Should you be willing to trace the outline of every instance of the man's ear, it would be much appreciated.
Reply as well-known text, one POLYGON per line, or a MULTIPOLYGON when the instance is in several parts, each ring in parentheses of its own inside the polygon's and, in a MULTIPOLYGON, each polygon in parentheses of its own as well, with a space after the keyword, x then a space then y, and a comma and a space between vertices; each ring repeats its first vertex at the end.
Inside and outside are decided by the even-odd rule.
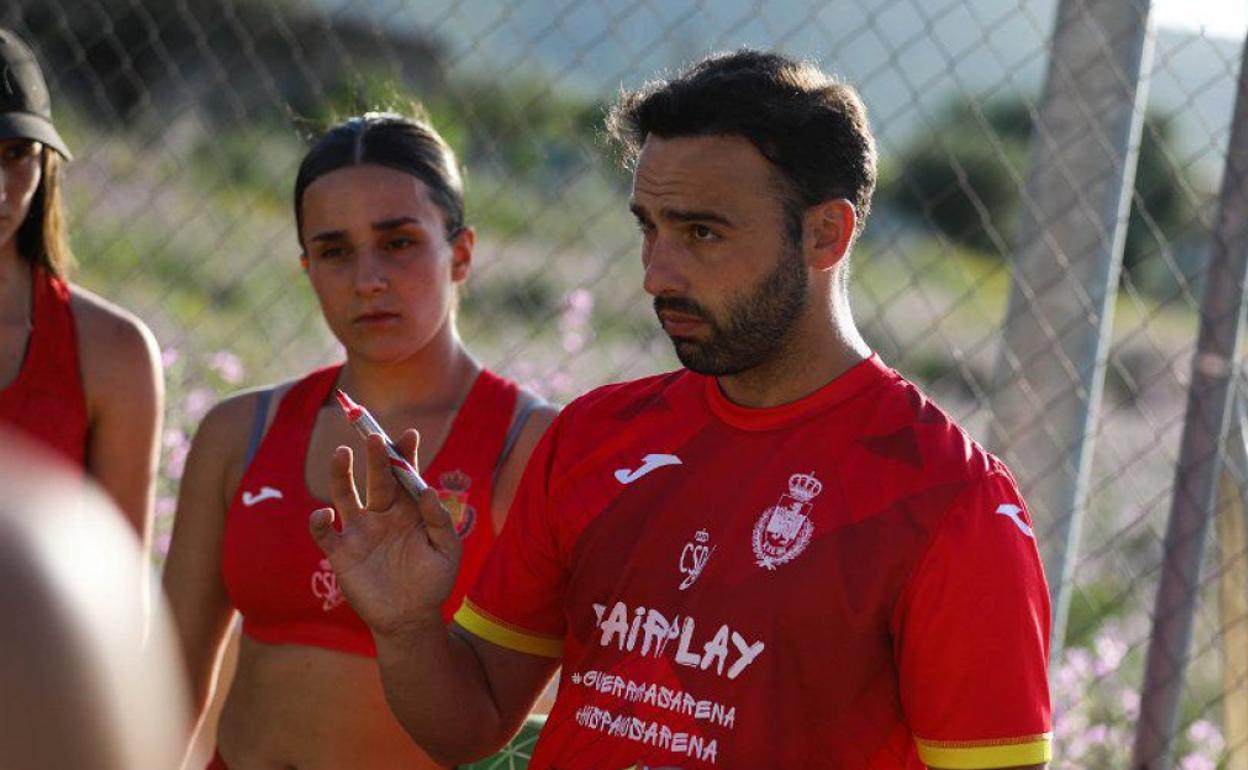
POLYGON ((457 283, 466 279, 470 273, 473 254, 475 246, 475 230, 467 225, 460 228, 451 241, 452 252, 451 269, 452 280, 457 283))
POLYGON ((300 254, 299 258, 299 262, 302 270, 305 272, 307 271, 309 264, 308 256, 307 256, 306 252, 300 254))
POLYGON ((808 264, 814 269, 829 270, 835 267, 848 255, 853 242, 857 220, 857 214, 853 203, 846 199, 830 199, 809 208, 805 213, 803 219, 808 264))

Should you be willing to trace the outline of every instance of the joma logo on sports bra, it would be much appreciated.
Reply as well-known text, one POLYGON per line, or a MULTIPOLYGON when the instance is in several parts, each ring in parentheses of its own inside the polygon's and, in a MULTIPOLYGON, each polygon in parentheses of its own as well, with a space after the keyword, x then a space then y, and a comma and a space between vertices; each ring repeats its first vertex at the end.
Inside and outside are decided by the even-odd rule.
POLYGON ((281 491, 273 487, 265 485, 261 487, 259 491, 254 493, 247 491, 243 492, 241 499, 244 506, 251 507, 266 500, 273 499, 282 499, 283 495, 281 491))

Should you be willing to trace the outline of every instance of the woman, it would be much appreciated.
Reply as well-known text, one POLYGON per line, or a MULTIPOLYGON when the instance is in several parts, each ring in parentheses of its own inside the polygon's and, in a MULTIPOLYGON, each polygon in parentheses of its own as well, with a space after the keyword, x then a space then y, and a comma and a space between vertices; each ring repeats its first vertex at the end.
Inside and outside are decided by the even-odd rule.
POLYGON ((47 89, 33 52, 13 33, 0 27, 0 71, 6 74, 0 89, 0 424, 29 435, 93 477, 114 499, 145 547, 149 544, 164 390, 157 346, 143 322, 64 279, 71 260, 60 199, 60 167, 71 155, 52 122, 47 89))
POLYGON ((371 635, 338 590, 335 578, 307 531, 307 514, 329 501, 327 461, 336 446, 364 447, 331 395, 338 387, 369 409, 391 436, 413 426, 421 435, 420 471, 452 511, 464 541, 464 560, 456 589, 444 610, 449 619, 503 521, 528 455, 554 416, 554 409, 483 368, 460 342, 455 325, 455 293, 470 271, 476 234, 465 223, 462 184, 452 151, 428 124, 389 114, 371 113, 336 125, 306 154, 295 184, 294 206, 303 266, 330 329, 343 345, 347 361, 282 386, 233 396, 209 411, 194 439, 184 474, 165 580, 188 666, 195 706, 202 709, 211 685, 213 664, 235 609, 244 616, 237 669, 220 718, 214 767, 280 767, 300 770, 417 768, 434 766, 389 714, 377 673, 371 635))

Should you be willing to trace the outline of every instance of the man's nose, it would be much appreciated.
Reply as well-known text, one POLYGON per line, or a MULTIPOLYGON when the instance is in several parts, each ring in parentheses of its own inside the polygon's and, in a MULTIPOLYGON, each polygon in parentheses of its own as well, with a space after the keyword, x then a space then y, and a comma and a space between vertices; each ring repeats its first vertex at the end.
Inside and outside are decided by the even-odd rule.
POLYGON ((684 295, 688 293, 688 281, 686 273, 687 255, 676 239, 657 231, 648 242, 643 244, 642 260, 644 272, 643 289, 653 296, 661 296, 684 295))

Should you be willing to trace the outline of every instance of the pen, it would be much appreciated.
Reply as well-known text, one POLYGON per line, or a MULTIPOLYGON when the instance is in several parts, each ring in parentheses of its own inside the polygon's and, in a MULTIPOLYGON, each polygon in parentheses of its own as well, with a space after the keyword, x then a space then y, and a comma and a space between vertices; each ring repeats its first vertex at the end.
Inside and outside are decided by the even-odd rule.
POLYGON ((341 389, 336 389, 337 400, 348 420, 365 439, 371 434, 379 434, 384 442, 392 472, 401 484, 414 499, 421 492, 429 487, 412 465, 401 456, 394 444, 382 428, 364 407, 356 403, 341 389))

